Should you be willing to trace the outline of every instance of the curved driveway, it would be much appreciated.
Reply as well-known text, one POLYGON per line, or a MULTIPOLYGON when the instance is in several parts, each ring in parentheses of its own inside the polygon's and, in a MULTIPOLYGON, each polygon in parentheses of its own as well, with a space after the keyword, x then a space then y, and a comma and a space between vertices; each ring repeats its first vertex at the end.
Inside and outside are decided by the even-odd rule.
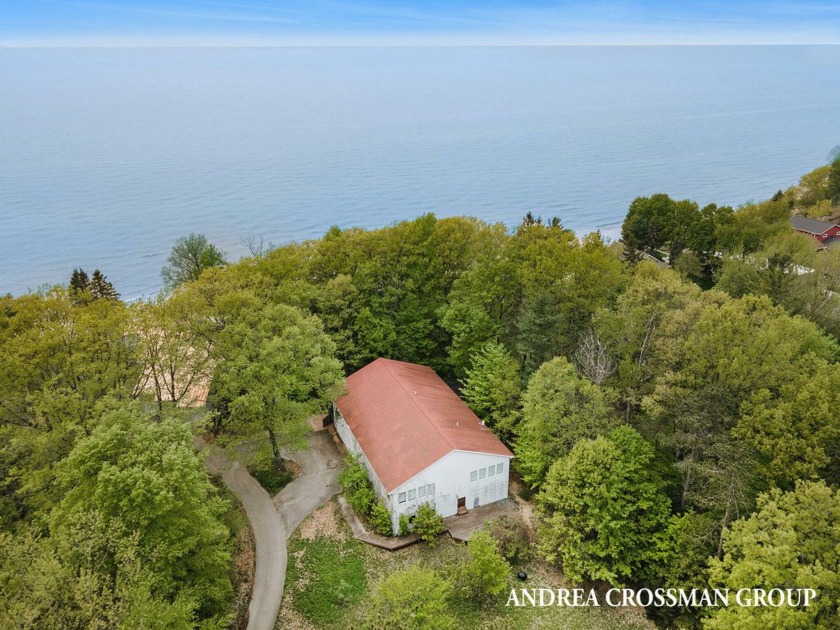
POLYGON ((339 490, 338 477, 342 464, 342 459, 328 431, 325 430, 311 433, 307 438, 309 448, 299 451, 282 452, 282 456, 295 462, 300 466, 300 472, 296 479, 287 485, 274 499, 274 503, 284 522, 288 538, 290 537, 298 525, 310 514, 325 503, 339 490))
POLYGON ((283 456, 296 462, 301 468, 299 476, 282 490, 273 500, 257 481, 237 462, 231 461, 220 449, 214 449, 205 461, 208 472, 222 475, 223 482, 241 501, 251 525, 255 540, 256 562, 253 590, 249 607, 248 630, 274 630, 281 602, 288 559, 286 541, 300 523, 313 511, 322 505, 338 491, 337 479, 342 463, 341 457, 327 430, 308 435, 309 447, 303 451, 283 453, 283 456))
POLYGON ((248 517, 255 540, 256 561, 254 581, 248 616, 248 630, 273 630, 278 614, 284 586, 287 562, 286 533, 285 526, 267 492, 238 462, 233 462, 217 450, 207 459, 206 466, 211 473, 222 473, 223 482, 240 500, 248 517))

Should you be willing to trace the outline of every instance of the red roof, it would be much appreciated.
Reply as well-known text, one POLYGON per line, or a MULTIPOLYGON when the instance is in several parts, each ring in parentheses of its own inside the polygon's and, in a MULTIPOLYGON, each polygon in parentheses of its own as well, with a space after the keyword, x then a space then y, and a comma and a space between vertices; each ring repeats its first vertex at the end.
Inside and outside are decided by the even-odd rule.
POLYGON ((338 408, 373 468, 389 493, 452 451, 459 450, 513 457, 513 453, 493 434, 443 380, 429 367, 380 358, 349 376, 346 382, 347 394, 335 401, 338 408))

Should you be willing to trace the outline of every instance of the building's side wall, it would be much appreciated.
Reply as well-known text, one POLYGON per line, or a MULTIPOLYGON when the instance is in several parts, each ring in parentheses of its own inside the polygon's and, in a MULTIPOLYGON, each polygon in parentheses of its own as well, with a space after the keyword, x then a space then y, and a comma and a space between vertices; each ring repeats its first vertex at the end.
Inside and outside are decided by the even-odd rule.
POLYGON ((457 514, 458 498, 465 498, 465 508, 470 509, 504 499, 508 497, 510 458, 501 456, 459 451, 453 451, 410 480, 403 484, 392 492, 390 504, 394 523, 395 533, 398 529, 400 514, 413 515, 421 504, 425 502, 432 503, 438 513, 445 517, 457 514), (422 488, 429 488, 430 483, 435 485, 433 494, 419 495, 422 488), (399 501, 401 493, 405 493, 405 501, 399 501), (496 473, 497 468, 501 463, 501 473, 496 473), (488 474, 492 465, 494 474, 488 474), (475 480, 470 480, 474 471, 475 480), (485 474, 480 474, 483 468, 485 474))
POLYGON ((393 514, 390 498, 384 486, 376 474, 373 468, 355 437, 338 409, 335 407, 334 412, 335 421, 334 422, 336 430, 349 452, 358 455, 360 460, 367 470, 374 489, 377 494, 393 514))

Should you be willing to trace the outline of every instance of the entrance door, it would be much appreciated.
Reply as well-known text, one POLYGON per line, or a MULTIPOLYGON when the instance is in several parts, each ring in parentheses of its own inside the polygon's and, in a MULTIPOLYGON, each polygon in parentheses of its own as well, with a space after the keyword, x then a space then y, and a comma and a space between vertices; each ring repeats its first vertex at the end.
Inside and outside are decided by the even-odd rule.
POLYGON ((466 497, 457 497, 457 514, 461 515, 467 513, 466 502, 466 497))

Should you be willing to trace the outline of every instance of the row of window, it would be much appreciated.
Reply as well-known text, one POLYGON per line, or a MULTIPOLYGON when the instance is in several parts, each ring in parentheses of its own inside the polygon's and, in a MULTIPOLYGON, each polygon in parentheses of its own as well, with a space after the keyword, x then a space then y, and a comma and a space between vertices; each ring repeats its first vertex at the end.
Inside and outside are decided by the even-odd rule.
POLYGON ((474 482, 481 479, 498 474, 502 474, 503 470, 503 463, 498 463, 500 464, 490 466, 486 468, 482 468, 477 470, 471 471, 470 476, 470 482, 474 482))
POLYGON ((431 483, 417 488, 409 490, 406 492, 400 492, 398 495, 398 503, 404 503, 407 499, 409 501, 433 495, 435 492, 435 484, 431 483))

